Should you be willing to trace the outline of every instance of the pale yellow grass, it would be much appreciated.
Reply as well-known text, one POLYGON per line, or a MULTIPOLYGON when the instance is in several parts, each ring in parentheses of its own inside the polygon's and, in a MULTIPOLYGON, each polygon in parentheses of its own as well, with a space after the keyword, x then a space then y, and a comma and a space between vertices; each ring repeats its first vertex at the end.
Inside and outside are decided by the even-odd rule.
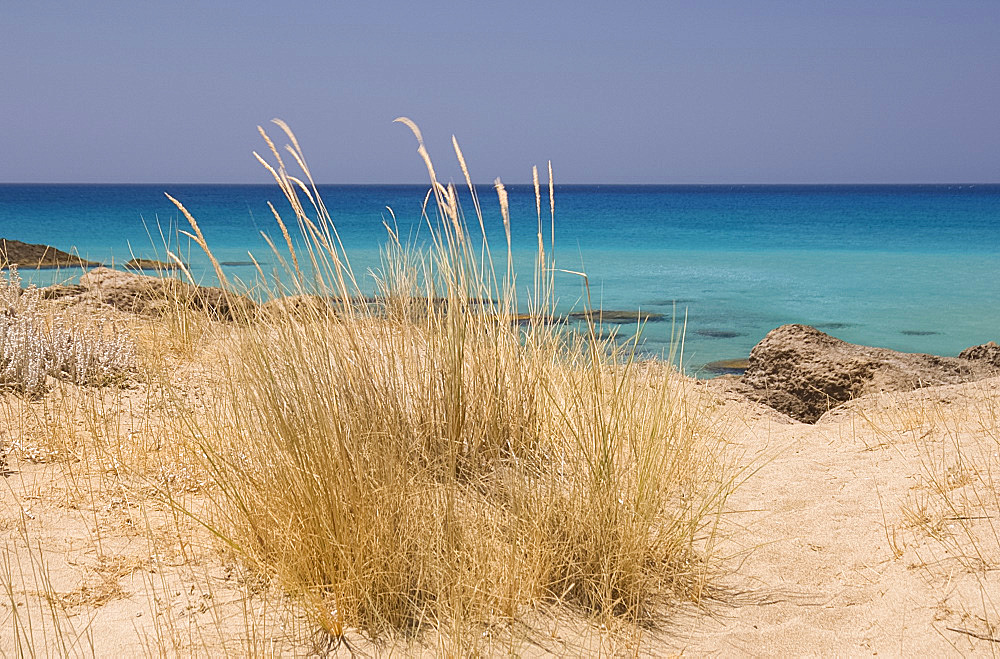
MULTIPOLYGON (((440 184, 416 126, 402 119, 413 131, 428 169, 433 206, 425 218, 431 237, 428 251, 418 253, 400 244, 390 228, 384 266, 377 276, 380 305, 358 304, 362 292, 290 131, 287 152, 304 171, 293 177, 269 138, 274 163, 269 165, 305 238, 304 258, 285 237, 294 262, 272 290, 315 296, 316 304, 296 304, 294 314, 281 313, 282 306, 240 331, 220 357, 225 389, 202 416, 190 415, 188 432, 202 450, 216 508, 209 526, 245 560, 295 595, 334 639, 354 628, 379 639, 433 632, 451 653, 483 652, 484 629, 515 629, 519 620, 550 607, 567 607, 603 626, 652 624, 677 600, 699 601, 708 590, 715 524, 734 479, 723 464, 723 442, 685 392, 685 381, 665 367, 658 377, 635 378, 633 346, 599 339, 597 327, 581 338, 542 321, 552 313, 554 256, 543 248, 540 186, 536 184, 539 247, 527 329, 517 326, 517 280, 508 259, 501 278, 495 272, 484 230, 477 239, 469 231, 454 187, 440 184)), ((504 187, 497 180, 498 199, 509 243, 511 220, 504 187)), ((480 227, 480 203, 467 179, 480 227)))

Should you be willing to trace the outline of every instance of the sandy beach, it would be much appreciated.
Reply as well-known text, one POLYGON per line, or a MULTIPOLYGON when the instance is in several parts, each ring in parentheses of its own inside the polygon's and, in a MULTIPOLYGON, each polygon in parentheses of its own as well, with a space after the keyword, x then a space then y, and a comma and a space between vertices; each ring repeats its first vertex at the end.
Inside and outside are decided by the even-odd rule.
MULTIPOLYGON (((658 611, 657 625, 604 629, 571 608, 542 606, 516 626, 484 636, 481 651, 537 655, 633 654, 647 656, 690 654, 761 656, 830 654, 899 656, 989 653, 994 649, 1000 537, 996 530, 1000 428, 1000 377, 963 384, 863 396, 826 412, 815 424, 802 423, 732 392, 722 380, 699 382, 681 379, 672 387, 705 414, 726 444, 726 458, 735 480, 719 520, 706 593, 697 603, 678 601, 658 611)), ((197 415, 211 406, 225 384, 216 365, 239 327, 193 314, 180 329, 175 318, 128 314, 103 304, 79 302, 68 307, 75 314, 98 317, 136 338, 141 369, 123 386, 91 387, 55 381, 43 396, 0 393, 3 444, 7 460, 0 512, 3 555, 0 565, 0 645, 7 651, 94 655, 153 653, 206 654, 314 653, 334 648, 297 600, 244 567, 236 551, 209 530, 216 490, 184 440, 181 407, 197 415)), ((434 633, 374 640, 348 629, 338 652, 434 654, 450 647, 434 633)), ((634 378, 647 377, 666 367, 648 363, 634 378)), ((66 303, 55 299, 53 309, 66 313, 66 303)))

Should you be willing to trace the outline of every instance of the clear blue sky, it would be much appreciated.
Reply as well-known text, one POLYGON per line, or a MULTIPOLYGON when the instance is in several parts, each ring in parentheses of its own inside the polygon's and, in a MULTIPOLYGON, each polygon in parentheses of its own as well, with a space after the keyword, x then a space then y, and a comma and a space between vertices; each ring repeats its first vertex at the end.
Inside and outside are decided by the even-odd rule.
POLYGON ((262 147, 254 127, 280 116, 295 128, 318 179, 328 182, 422 182, 426 179, 407 129, 390 121, 403 114, 420 124, 444 178, 458 178, 450 158, 450 135, 458 135, 476 180, 528 181, 531 165, 552 160, 559 182, 711 183, 716 182, 1000 182, 1000 1, 840 0, 638 2, 515 0, 500 2, 279 2, 65 2, 0 0, 0 182, 266 182, 249 152, 262 147))

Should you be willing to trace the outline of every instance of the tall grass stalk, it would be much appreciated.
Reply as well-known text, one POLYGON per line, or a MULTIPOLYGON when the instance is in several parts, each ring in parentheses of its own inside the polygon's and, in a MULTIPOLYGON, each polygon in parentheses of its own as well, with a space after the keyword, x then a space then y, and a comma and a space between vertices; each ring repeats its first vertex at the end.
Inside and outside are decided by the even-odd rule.
MULTIPOLYGON (((715 521, 731 485, 719 459, 722 446, 677 375, 667 367, 636 372, 635 342, 623 347, 602 339, 593 326, 584 338, 550 322, 554 309, 554 235, 545 251, 541 186, 534 172, 539 251, 528 299, 519 305, 510 239, 512 222, 502 182, 495 183, 505 228, 507 261, 501 277, 494 267, 480 202, 457 141, 453 144, 471 196, 478 233, 471 231, 455 186, 440 183, 417 126, 401 118, 414 134, 429 174, 431 204, 424 206, 430 246, 424 251, 403 244, 390 226, 375 301, 364 296, 292 132, 278 121, 290 144, 282 153, 262 129, 272 160, 257 156, 277 181, 295 221, 289 223, 275 208, 291 261, 270 287, 273 311, 240 328, 223 362, 228 390, 190 430, 202 446, 215 492, 216 516, 206 523, 249 561, 298 597, 327 632, 340 639, 352 627, 379 638, 436 629, 454 652, 482 650, 481 626, 514 621, 542 606, 566 605, 600 622, 650 622, 676 597, 698 600, 705 594, 715 521), (297 226, 305 240, 297 251, 287 227, 297 226), (527 324, 517 323, 519 308, 529 309, 527 324), (298 166, 297 176, 286 170, 286 159, 298 166)), ((549 209, 554 229, 554 198, 549 167, 549 209)))

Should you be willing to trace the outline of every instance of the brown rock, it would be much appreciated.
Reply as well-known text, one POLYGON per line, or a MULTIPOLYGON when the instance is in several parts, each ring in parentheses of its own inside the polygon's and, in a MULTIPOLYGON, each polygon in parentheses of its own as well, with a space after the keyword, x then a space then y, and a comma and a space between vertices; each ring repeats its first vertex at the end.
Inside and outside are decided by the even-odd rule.
POLYGON ((0 238, 0 266, 15 265, 21 268, 28 269, 82 267, 86 268, 97 267, 103 264, 85 260, 76 255, 68 253, 46 245, 25 243, 20 241, 0 238))
POLYGON ((958 358, 977 361, 989 364, 1000 369, 1000 346, 992 341, 985 344, 970 347, 959 353, 958 358))
POLYGON ((992 365, 971 360, 901 352, 847 343, 806 325, 785 325, 770 332, 751 352, 742 382, 752 388, 751 397, 801 421, 813 423, 826 411, 858 396, 878 391, 906 391, 928 386, 959 383, 983 378, 997 373, 992 365))
POLYGON ((86 288, 79 285, 69 285, 55 284, 41 289, 41 294, 43 299, 53 300, 77 296, 86 292, 86 288))
POLYGON ((148 276, 101 267, 90 271, 81 276, 80 284, 85 290, 81 297, 94 298, 104 303, 129 312, 159 314, 172 309, 179 305, 205 312, 214 317, 223 320, 235 320, 247 318, 257 305, 245 297, 216 288, 197 286, 173 278, 148 276))
POLYGON ((140 258, 134 258, 125 263, 125 267, 134 270, 153 270, 158 271, 179 269, 181 267, 175 262, 166 262, 152 259, 140 258))

